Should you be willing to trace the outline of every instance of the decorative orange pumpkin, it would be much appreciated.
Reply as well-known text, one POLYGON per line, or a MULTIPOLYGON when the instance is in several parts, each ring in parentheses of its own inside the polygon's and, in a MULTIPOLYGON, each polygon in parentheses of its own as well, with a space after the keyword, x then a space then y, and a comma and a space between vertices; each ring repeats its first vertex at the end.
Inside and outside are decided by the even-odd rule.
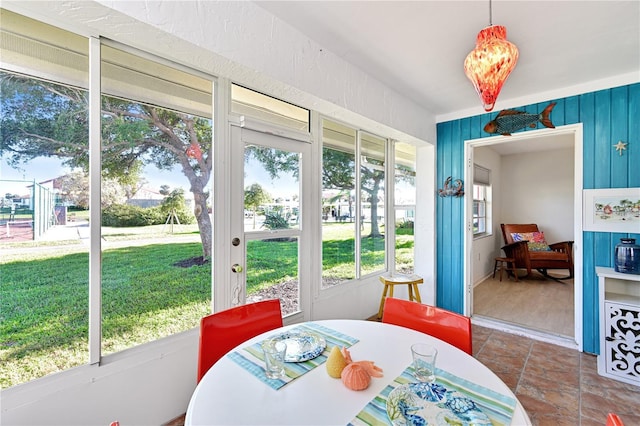
POLYGON ((369 385, 371 381, 371 377, 369 373, 361 366, 357 364, 353 363, 349 364, 342 370, 341 377, 343 384, 348 388, 352 390, 358 391, 366 389, 369 385))

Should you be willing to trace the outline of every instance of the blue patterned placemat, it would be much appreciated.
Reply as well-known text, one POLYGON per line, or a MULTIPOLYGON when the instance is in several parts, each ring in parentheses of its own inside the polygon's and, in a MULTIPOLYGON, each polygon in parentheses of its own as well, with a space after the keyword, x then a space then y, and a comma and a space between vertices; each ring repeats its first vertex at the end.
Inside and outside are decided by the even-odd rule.
MULTIPOLYGON (((436 383, 442 385, 448 390, 457 391, 474 401, 484 414, 488 416, 494 426, 510 425, 516 403, 515 399, 486 388, 454 375, 446 371, 436 368, 436 383)), ((408 366, 392 383, 387 386, 372 400, 364 408, 349 424, 354 426, 369 425, 393 425, 387 414, 387 398, 394 389, 404 384, 415 382, 412 366, 408 366)))
POLYGON ((331 349, 335 346, 349 348, 359 340, 327 327, 313 323, 302 323, 291 330, 304 331, 315 333, 321 336, 325 339, 327 345, 322 354, 317 357, 307 361, 301 362, 289 362, 285 363, 285 376, 280 379, 270 379, 266 377, 263 351, 260 346, 261 342, 254 343, 254 344, 235 351, 229 354, 228 357, 263 382, 274 389, 278 389, 322 364, 326 361, 331 349))

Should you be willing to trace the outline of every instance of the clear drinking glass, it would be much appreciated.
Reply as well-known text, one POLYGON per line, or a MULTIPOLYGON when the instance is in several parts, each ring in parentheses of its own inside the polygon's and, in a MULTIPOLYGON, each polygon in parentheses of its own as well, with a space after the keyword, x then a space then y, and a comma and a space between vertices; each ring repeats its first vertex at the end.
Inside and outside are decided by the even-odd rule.
POLYGON ((268 378, 275 379, 281 378, 284 374, 284 361, 286 350, 286 344, 281 341, 275 341, 270 339, 262 342, 262 348, 264 353, 265 367, 265 373, 268 378))
POLYGON ((414 375, 418 381, 432 383, 436 381, 435 368, 437 353, 437 349, 431 345, 422 343, 418 343, 411 346, 413 361, 414 375))

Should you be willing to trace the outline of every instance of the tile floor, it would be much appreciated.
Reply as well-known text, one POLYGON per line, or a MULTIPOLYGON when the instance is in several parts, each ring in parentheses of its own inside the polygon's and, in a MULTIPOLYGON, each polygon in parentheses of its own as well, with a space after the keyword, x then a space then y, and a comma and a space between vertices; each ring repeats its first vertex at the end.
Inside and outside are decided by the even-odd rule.
MULTIPOLYGON (((533 425, 605 426, 607 412, 617 412, 626 426, 640 425, 640 386, 635 386, 598 376, 596 356, 578 352, 572 349, 484 327, 473 325, 473 336, 474 356, 497 374, 511 389, 523 405, 530 417, 533 425)), ((184 426, 184 415, 168 422, 165 426, 184 426)))
POLYGON ((597 360, 596 356, 559 346, 500 331, 474 325, 473 330, 474 356, 492 370, 510 387, 522 404, 529 415, 533 425, 558 425, 605 426, 607 412, 617 412, 626 426, 640 425, 640 386, 635 386, 599 376, 597 372, 597 360))

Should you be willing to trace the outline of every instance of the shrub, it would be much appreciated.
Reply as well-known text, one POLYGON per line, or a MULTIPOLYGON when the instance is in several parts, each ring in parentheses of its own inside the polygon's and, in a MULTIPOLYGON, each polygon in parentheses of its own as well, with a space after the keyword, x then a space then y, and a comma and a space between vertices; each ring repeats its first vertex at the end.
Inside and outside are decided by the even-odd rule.
POLYGON ((122 204, 118 204, 107 207, 102 213, 102 225, 114 227, 128 227, 145 226, 157 224, 163 224, 166 218, 163 218, 162 212, 158 207, 150 208, 144 208, 137 206, 122 204))
POLYGON ((404 220, 400 222, 396 222, 396 234, 399 235, 413 235, 414 233, 414 222, 411 220, 404 220))
POLYGON ((289 229, 289 220, 291 215, 288 213, 284 213, 281 211, 275 210, 264 214, 265 218, 263 226, 268 229, 289 229))
POLYGON ((133 227, 155 225, 159 225, 167 223, 170 214, 174 213, 180 224, 190 224, 195 223, 195 218, 192 212, 187 209, 184 199, 184 190, 178 189, 166 196, 161 205, 148 208, 126 204, 115 204, 105 208, 102 213, 102 222, 103 226, 118 227, 133 227))

